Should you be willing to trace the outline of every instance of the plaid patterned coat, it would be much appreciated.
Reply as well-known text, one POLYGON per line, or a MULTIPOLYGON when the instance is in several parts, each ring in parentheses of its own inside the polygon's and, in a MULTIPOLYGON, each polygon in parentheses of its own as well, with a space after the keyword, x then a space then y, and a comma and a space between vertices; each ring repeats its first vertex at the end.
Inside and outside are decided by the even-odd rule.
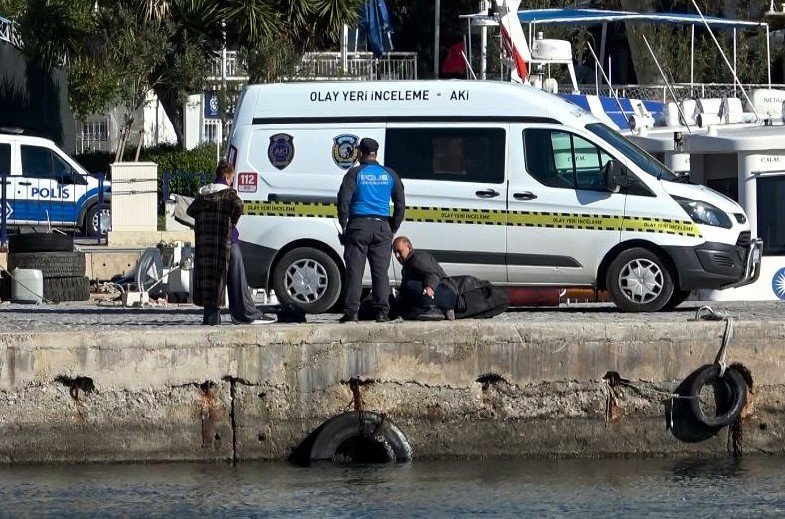
POLYGON ((210 184, 200 189, 199 195, 188 208, 187 214, 195 220, 195 246, 193 300, 196 305, 219 307, 224 304, 231 245, 231 229, 236 224, 243 212, 243 204, 235 190, 222 184, 210 184))

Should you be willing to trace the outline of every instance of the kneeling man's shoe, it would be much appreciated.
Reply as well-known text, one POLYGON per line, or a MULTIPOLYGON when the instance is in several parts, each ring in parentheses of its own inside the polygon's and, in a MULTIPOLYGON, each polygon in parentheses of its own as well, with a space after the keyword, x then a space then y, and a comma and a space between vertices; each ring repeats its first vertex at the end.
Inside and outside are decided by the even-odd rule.
POLYGON ((438 308, 433 307, 424 311, 416 316, 416 320, 427 321, 436 321, 443 320, 445 316, 438 308))
POLYGON ((446 319, 452 321, 456 319, 455 313, 454 309, 448 309, 447 311, 446 309, 445 315, 446 319))
POLYGON ((345 314, 339 319, 339 323, 355 323, 359 322, 359 320, 357 314, 345 314))
POLYGON ((376 322, 379 323, 389 322, 390 320, 388 315, 387 312, 379 312, 376 317, 376 322))

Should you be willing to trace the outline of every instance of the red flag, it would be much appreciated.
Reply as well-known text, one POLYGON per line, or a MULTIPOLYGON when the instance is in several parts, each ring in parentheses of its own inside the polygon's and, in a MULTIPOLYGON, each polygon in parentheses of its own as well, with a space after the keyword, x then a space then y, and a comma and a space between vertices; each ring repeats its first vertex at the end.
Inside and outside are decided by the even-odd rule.
POLYGON ((520 78, 525 80, 527 73, 527 67, 526 63, 518 49, 514 46, 509 33, 504 25, 500 24, 504 44, 511 56, 513 56, 517 71, 520 78))
POLYGON ((464 46, 463 42, 459 42, 450 47, 450 48, 442 66, 442 73, 445 74, 458 75, 466 73, 466 64, 463 56, 464 46))

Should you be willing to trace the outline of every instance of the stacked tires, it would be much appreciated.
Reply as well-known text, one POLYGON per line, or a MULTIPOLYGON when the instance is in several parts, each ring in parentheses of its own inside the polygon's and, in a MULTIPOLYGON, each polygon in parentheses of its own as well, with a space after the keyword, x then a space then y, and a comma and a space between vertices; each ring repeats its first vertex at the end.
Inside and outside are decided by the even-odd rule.
POLYGON ((85 253, 73 251, 73 238, 67 235, 52 233, 31 233, 11 236, 9 240, 8 270, 12 272, 15 268, 40 270, 43 275, 43 300, 57 303, 68 301, 84 301, 89 299, 90 291, 89 279, 85 275, 86 270, 85 253))

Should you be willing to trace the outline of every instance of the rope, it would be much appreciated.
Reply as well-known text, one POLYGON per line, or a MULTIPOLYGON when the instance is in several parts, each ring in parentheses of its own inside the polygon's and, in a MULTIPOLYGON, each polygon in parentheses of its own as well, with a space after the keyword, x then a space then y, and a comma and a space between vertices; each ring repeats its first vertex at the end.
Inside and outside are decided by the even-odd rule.
MULTIPOLYGON (((614 389, 614 385, 629 387, 642 395, 646 392, 662 395, 670 400, 668 422, 671 429, 673 426, 673 401, 679 399, 688 400, 699 399, 701 395, 688 396, 651 387, 647 388, 635 385, 624 379, 618 380, 612 385, 607 378, 602 380, 607 391, 606 404, 606 427, 611 415, 611 408, 619 403, 614 389)), ((702 306, 697 311, 694 320, 701 320, 726 321, 721 345, 713 362, 720 367, 719 378, 723 377, 727 368, 726 359, 727 349, 733 336, 733 319, 724 312, 716 311, 708 306, 702 306)))
POLYGON ((731 317, 726 313, 714 310, 708 306, 701 306, 696 312, 695 319, 696 321, 700 319, 718 321, 725 320, 725 326, 721 346, 715 358, 714 363, 720 367, 719 378, 723 377, 727 368, 726 359, 726 352, 731 340, 733 336, 733 322, 731 317))

